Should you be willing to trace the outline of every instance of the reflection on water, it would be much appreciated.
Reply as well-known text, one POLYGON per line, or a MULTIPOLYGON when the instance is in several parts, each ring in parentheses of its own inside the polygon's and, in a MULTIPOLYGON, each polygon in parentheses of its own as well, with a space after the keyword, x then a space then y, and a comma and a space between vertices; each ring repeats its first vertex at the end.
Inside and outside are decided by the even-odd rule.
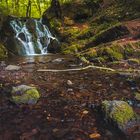
POLYGON ((6 60, 6 63, 11 64, 19 64, 24 63, 31 64, 39 62, 47 62, 48 58, 50 61, 51 57, 53 60, 52 56, 53 57, 55 56, 52 54, 48 54, 46 55, 38 55, 24 56, 17 56, 11 57, 6 60))
POLYGON ((39 55, 23 56, 17 56, 11 57, 6 60, 5 61, 6 65, 18 65, 22 67, 22 70, 25 70, 29 72, 35 71, 39 69, 69 69, 74 67, 74 68, 78 67, 78 68, 82 66, 80 61, 76 58, 70 55, 53 54, 48 54, 46 55, 39 55))

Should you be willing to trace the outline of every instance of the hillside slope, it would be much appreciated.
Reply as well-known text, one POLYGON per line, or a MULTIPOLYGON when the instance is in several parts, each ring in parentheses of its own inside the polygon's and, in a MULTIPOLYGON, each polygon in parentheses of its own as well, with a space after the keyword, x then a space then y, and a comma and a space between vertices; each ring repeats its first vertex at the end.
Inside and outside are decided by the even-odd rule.
POLYGON ((52 12, 50 7, 44 14, 43 17, 47 17, 50 21, 52 27, 57 35, 59 39, 62 44, 62 52, 65 54, 74 54, 79 57, 86 59, 92 62, 107 62, 131 58, 139 56, 139 49, 140 45, 139 41, 140 35, 140 11, 139 13, 140 1, 138 0, 131 0, 127 1, 115 0, 108 1, 110 0, 96 1, 85 1, 87 0, 79 1, 77 0, 72 2, 66 3, 61 6, 62 15, 63 19, 59 19, 55 17, 55 13, 52 12))

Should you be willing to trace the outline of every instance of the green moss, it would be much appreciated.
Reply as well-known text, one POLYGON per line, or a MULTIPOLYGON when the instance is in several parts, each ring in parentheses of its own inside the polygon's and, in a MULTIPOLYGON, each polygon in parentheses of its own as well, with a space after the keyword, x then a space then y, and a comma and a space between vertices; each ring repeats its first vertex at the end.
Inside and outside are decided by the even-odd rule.
POLYGON ((84 57, 80 57, 81 61, 83 61, 83 62, 88 64, 90 62, 84 57))
POLYGON ((140 41, 139 41, 135 43, 134 43, 137 48, 140 48, 140 41))
POLYGON ((84 31, 83 29, 77 36, 77 39, 85 39, 83 40, 88 39, 93 36, 94 36, 94 32, 92 28, 86 27, 84 27, 84 31))
POLYGON ((128 62, 134 64, 139 64, 140 62, 140 60, 135 58, 130 58, 132 59, 128 59, 128 62))
POLYGON ((133 45, 129 43, 125 45, 124 44, 125 51, 124 49, 125 55, 125 57, 128 58, 128 57, 133 55, 134 51, 133 45))
POLYGON ((70 26, 74 25, 74 21, 70 18, 68 17, 64 17, 64 24, 68 26, 70 26))
POLYGON ((107 118, 111 119, 118 124, 118 125, 123 126, 127 123, 132 119, 136 116, 135 115, 131 106, 127 105, 129 104, 123 101, 103 101, 102 106, 105 112, 107 118))
POLYGON ((106 62, 106 58, 102 57, 98 57, 97 59, 99 63, 105 63, 106 62))
POLYGON ((83 53, 84 57, 86 57, 88 59, 92 58, 96 58, 97 57, 97 53, 96 49, 92 48, 90 48, 87 52, 83 53))
POLYGON ((12 96, 12 100, 17 104, 26 103, 30 104, 31 103, 32 104, 37 102, 37 101, 40 97, 40 95, 38 91, 34 88, 32 89, 30 89, 25 92, 23 93, 25 94, 14 96, 12 96))
MULTIPOLYGON (((107 26, 103 27, 103 29, 98 28, 100 27, 101 25, 99 25, 99 27, 97 25, 93 28, 96 28, 94 29, 95 31, 94 33, 95 35, 89 38, 89 42, 85 45, 89 48, 94 47, 101 44, 109 42, 111 42, 124 36, 124 35, 128 35, 129 33, 129 32, 126 26, 122 25, 122 23, 118 22, 112 22, 112 25, 111 23, 109 24, 108 22, 107 26)), ((102 24, 103 26, 107 24, 105 23, 106 24, 102 24)))
POLYGON ((105 51, 108 55, 110 59, 111 58, 113 60, 119 60, 123 59, 123 55, 120 53, 116 51, 111 48, 106 48, 105 51))
POLYGON ((139 101, 140 101, 140 93, 135 93, 135 99, 139 101))
POLYGON ((57 19, 52 19, 51 21, 50 19, 50 24, 52 28, 53 29, 57 31, 60 30, 61 26, 62 28, 62 24, 61 20, 57 19))
POLYGON ((63 49, 63 53, 66 54, 74 54, 78 52, 78 46, 79 45, 75 44, 68 47, 63 49))
POLYGON ((0 59, 6 58, 7 56, 7 51, 4 46, 0 43, 0 59))
POLYGON ((104 48, 99 48, 98 51, 98 56, 103 57, 109 58, 107 59, 113 61, 124 59, 123 58, 123 48, 122 50, 121 46, 116 45, 112 45, 108 47, 106 46, 102 47, 104 48))

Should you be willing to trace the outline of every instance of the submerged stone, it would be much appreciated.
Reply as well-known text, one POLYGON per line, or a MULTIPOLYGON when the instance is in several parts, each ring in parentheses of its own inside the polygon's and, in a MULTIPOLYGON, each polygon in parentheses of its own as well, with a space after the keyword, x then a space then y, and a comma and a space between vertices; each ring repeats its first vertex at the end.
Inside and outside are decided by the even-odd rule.
POLYGON ((67 84, 68 86, 72 86, 73 84, 71 80, 67 80, 67 84))
POLYGON ((59 63, 63 61, 65 59, 61 58, 58 58, 51 61, 54 63, 59 63))
POLYGON ((5 70, 10 71, 17 71, 21 69, 21 67, 20 66, 12 65, 8 65, 5 69, 5 70))
POLYGON ((35 87, 31 87, 26 85, 19 85, 21 86, 13 87, 12 92, 12 101, 17 104, 36 104, 40 97, 40 95, 38 91, 35 87))
POLYGON ((129 126, 129 128, 133 127, 134 124, 135 126, 137 119, 136 114, 134 112, 132 108, 127 102, 114 100, 115 101, 103 101, 102 104, 102 108, 105 115, 105 119, 112 122, 116 125, 117 125, 118 128, 124 132, 126 132, 128 128, 129 126))

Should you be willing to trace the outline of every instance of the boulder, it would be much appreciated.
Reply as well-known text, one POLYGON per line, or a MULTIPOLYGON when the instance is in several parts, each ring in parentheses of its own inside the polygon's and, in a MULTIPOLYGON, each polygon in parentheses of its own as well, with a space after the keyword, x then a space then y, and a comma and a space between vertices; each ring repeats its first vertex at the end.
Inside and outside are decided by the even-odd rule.
POLYGON ((13 87, 12 90, 12 101, 17 104, 36 104, 40 97, 40 95, 37 89, 34 87, 29 86, 25 85, 19 85, 21 86, 13 87))
POLYGON ((54 39, 52 40, 51 41, 51 42, 47 48, 48 52, 51 53, 59 53, 61 49, 60 46, 60 42, 59 44, 58 40, 54 39))
POLYGON ((5 70, 10 71, 17 71, 21 69, 21 67, 20 66, 12 65, 8 65, 5 69, 5 70))
POLYGON ((102 109, 105 116, 105 118, 107 121, 108 122, 113 122, 114 126, 117 126, 122 132, 127 133, 130 129, 139 124, 138 122, 138 118, 134 112, 132 108, 127 102, 123 101, 113 100, 115 101, 103 101, 102 104, 102 109))

